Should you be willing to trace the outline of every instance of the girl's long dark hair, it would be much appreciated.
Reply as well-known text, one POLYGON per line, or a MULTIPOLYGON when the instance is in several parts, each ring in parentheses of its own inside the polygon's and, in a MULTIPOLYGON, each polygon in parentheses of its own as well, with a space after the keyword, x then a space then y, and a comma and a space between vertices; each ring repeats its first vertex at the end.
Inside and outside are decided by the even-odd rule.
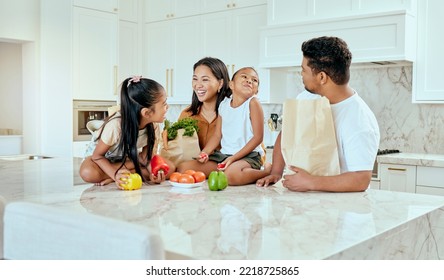
MULTIPOLYGON (((204 57, 194 64, 193 71, 199 66, 202 65, 209 67, 212 73, 216 78, 218 80, 223 80, 223 84, 222 87, 218 93, 215 108, 216 116, 218 115, 218 111, 219 105, 226 96, 228 96, 230 90, 229 87, 229 76, 227 68, 225 64, 220 59, 211 57, 204 57)), ((193 90, 191 105, 188 107, 187 111, 192 113, 193 116, 198 114, 203 103, 199 101, 197 95, 193 90)))
MULTIPOLYGON (((139 134, 140 115, 142 108, 150 108, 154 110, 154 106, 160 98, 162 93, 162 86, 154 80, 142 78, 135 80, 132 78, 128 78, 122 83, 121 94, 121 103, 120 108, 121 118, 121 135, 118 148, 122 153, 123 157, 122 161, 122 165, 119 169, 123 166, 128 157, 133 163, 138 174, 142 175, 139 162, 138 155, 137 142, 139 134)), ((146 161, 148 163, 152 157, 155 140, 155 131, 153 123, 150 123, 144 128, 147 135, 147 147, 148 149, 146 161)))

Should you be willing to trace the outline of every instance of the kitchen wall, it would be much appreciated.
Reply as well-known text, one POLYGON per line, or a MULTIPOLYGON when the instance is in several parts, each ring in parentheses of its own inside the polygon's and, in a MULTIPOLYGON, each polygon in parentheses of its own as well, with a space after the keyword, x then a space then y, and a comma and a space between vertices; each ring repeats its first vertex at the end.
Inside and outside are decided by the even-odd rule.
POLYGON ((411 102, 412 98, 412 66, 396 67, 369 69, 361 69, 352 71, 351 80, 351 84, 359 93, 368 104, 375 114, 379 123, 381 134, 381 142, 380 147, 383 149, 398 149, 404 152, 427 153, 431 153, 444 154, 444 104, 414 104, 411 102))
MULTIPOLYGON (((351 72, 351 79, 350 84, 368 104, 375 114, 380 127, 381 137, 380 149, 398 149, 403 152, 428 153, 444 154, 444 104, 412 104, 412 66, 399 66, 381 67, 375 66, 375 68, 353 68, 351 72)), ((267 146, 272 145, 277 134, 269 130, 266 121, 272 113, 282 114, 282 104, 263 104, 265 133, 264 142, 267 146)), ((303 90, 299 73, 294 71, 287 74, 289 78, 288 82, 292 92, 286 94, 290 97, 303 90)), ((176 120, 185 105, 171 105, 168 114, 168 119, 176 120)))

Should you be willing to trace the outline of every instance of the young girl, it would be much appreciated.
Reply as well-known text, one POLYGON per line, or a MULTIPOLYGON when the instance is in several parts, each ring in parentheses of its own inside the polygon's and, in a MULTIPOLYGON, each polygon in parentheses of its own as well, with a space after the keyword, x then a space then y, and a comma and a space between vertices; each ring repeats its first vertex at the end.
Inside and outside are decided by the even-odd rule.
MULTIPOLYGON (((229 84, 229 75, 226 65, 219 59, 211 57, 205 57, 196 62, 193 67, 192 87, 193 89, 192 101, 191 105, 183 110, 179 116, 179 120, 188 117, 192 118, 198 121, 198 130, 199 145, 201 150, 205 147, 217 128, 216 126, 219 115, 218 109, 221 102, 230 93, 229 84)), ((207 175, 216 167, 209 164, 205 165, 193 160, 180 163, 177 171, 182 172, 188 169, 201 170, 207 175)), ((220 145, 217 145, 216 149, 220 149, 220 145)))
POLYGON ((107 119, 101 128, 96 132, 95 145, 92 155, 85 158, 80 167, 80 175, 84 181, 94 183, 98 185, 105 185, 115 181, 116 185, 121 188, 122 180, 128 177, 131 172, 137 172, 146 181, 157 183, 164 181, 176 168, 170 161, 166 160, 171 169, 167 175, 160 172, 155 177, 152 173, 149 163, 152 156, 159 130, 156 123, 163 123, 168 108, 165 91, 160 84, 152 80, 136 76, 123 81, 121 92, 121 109, 107 119))
POLYGON ((227 176, 229 185, 242 185, 254 183, 258 179, 270 174, 271 166, 267 165, 261 170, 262 161, 260 156, 265 153, 261 146, 263 139, 263 120, 264 120, 262 108, 258 100, 255 95, 258 93, 259 80, 257 72, 252 67, 245 67, 234 73, 232 80, 229 84, 232 94, 221 102, 219 109, 220 118, 217 121, 217 128, 214 134, 203 150, 198 160, 212 170, 224 170, 227 176), (221 147, 220 151, 214 151, 220 142, 221 147))

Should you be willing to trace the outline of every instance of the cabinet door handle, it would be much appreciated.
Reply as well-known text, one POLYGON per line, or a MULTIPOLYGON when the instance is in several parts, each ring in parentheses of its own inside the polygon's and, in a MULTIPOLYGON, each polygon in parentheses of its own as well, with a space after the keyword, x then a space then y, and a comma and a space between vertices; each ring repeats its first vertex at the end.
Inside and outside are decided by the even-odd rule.
POLYGON ((397 171, 404 172, 407 170, 403 168, 395 168, 389 167, 388 170, 393 171, 397 171))
POLYGON ((174 71, 173 67, 170 72, 171 77, 170 88, 171 88, 170 91, 170 95, 172 98, 173 94, 173 69, 174 71))
POLYGON ((166 95, 169 96, 169 69, 166 69, 166 95))

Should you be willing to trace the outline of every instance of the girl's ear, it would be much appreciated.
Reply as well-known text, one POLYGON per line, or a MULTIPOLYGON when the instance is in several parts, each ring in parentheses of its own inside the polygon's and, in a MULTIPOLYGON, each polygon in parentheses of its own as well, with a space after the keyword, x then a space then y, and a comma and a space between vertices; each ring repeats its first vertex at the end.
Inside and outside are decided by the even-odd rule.
POLYGON ((149 108, 142 108, 141 112, 141 116, 144 118, 148 118, 153 114, 153 110, 149 108))

